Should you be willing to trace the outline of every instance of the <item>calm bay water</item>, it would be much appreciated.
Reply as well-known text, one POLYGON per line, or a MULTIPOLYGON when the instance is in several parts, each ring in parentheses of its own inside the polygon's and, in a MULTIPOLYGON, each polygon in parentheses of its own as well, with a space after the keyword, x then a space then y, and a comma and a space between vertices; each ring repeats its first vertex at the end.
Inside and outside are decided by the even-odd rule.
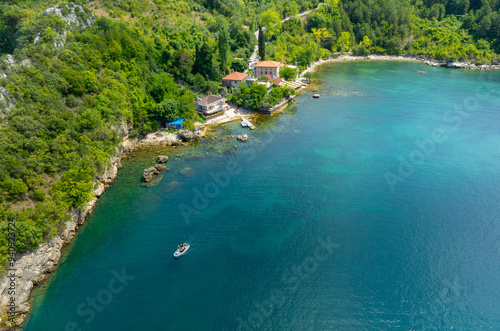
POLYGON ((142 170, 153 163, 153 156, 139 157, 125 163, 113 187, 103 195, 95 211, 80 232, 47 287, 38 293, 25 330, 110 330, 242 330, 261 329, 284 330, 353 330, 500 329, 500 108, 500 73, 474 72, 439 69, 407 62, 357 62, 326 65, 321 69, 320 99, 314 100, 308 92, 299 97, 292 110, 261 123, 251 132, 234 123, 219 129, 216 140, 202 140, 199 145, 182 150, 168 149, 170 170, 156 187, 141 187, 142 170), (188 241, 193 245, 187 255, 176 261, 171 257, 179 242, 188 241), (243 144, 228 136, 248 132, 250 140, 243 144), (180 175, 179 170, 190 167, 190 176, 180 175), (427 76, 415 73, 425 69, 427 76))

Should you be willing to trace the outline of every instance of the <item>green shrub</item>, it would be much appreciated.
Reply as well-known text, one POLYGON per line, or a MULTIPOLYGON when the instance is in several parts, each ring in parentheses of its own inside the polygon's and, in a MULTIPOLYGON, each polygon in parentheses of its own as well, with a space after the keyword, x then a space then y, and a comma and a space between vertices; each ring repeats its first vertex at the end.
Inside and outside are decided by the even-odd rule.
POLYGON ((139 132, 135 129, 134 129, 130 131, 128 135, 130 139, 131 137, 132 139, 137 137, 139 136, 139 132))
POLYGON ((68 107, 73 108, 79 106, 79 99, 75 97, 75 96, 71 94, 66 97, 65 103, 68 107))
POLYGON ((4 179, 4 180, 1 184, 1 185, 3 189, 7 194, 9 199, 13 200, 16 199, 22 199, 22 197, 28 190, 28 186, 24 183, 22 179, 12 179, 8 177, 4 179))
POLYGON ((30 198, 35 201, 42 202, 45 200, 45 191, 44 191, 40 189, 30 192, 30 198))

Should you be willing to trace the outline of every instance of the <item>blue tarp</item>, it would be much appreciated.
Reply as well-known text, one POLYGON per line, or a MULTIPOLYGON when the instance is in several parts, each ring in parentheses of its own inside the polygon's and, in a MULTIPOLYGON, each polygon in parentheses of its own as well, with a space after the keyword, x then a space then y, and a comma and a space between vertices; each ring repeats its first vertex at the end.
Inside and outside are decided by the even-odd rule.
POLYGON ((167 125, 174 126, 178 129, 181 129, 181 124, 183 123, 184 119, 180 118, 178 120, 171 122, 167 123, 169 124, 167 125))

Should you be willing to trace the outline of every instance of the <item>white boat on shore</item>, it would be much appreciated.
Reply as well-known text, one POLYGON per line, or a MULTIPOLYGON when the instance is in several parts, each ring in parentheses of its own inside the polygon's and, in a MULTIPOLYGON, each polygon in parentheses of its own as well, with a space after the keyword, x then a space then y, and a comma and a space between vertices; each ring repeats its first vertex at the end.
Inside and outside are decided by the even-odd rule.
POLYGON ((244 127, 248 127, 247 123, 245 121, 241 120, 241 126, 244 127))
POLYGON ((181 257, 182 255, 186 254, 190 247, 190 244, 186 243, 183 244, 183 245, 179 247, 173 255, 176 259, 181 257))

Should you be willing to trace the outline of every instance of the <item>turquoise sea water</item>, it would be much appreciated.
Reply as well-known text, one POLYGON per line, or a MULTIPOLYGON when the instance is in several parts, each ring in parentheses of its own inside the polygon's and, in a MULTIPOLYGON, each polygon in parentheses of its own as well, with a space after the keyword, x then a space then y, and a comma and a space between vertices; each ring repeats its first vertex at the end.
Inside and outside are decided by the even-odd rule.
POLYGON ((154 162, 154 156, 138 157, 126 162, 113 187, 103 195, 93 215, 83 227, 46 288, 39 292, 24 330, 357 330, 500 329, 500 73, 475 72, 439 69, 407 62, 357 62, 326 65, 321 69, 320 99, 311 99, 312 92, 299 96, 292 110, 258 124, 253 132, 233 123, 218 130, 216 140, 202 140, 198 145, 182 150, 168 149, 170 170, 156 187, 141 187, 142 170, 154 162), (192 249, 178 261, 171 256, 181 241, 190 241, 192 249), (248 132, 250 140, 244 144, 229 136, 248 132), (191 167, 192 176, 180 175, 180 169, 191 167), (425 69, 427 76, 415 73, 425 69))

